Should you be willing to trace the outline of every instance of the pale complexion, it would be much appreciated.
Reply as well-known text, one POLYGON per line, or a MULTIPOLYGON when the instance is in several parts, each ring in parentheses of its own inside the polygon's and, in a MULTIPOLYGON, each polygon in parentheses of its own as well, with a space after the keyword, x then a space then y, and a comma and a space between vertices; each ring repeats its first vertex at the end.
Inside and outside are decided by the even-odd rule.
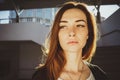
POLYGON ((60 28, 58 35, 60 44, 65 54, 67 62, 62 73, 61 73, 60 77, 64 78, 64 80, 78 80, 80 75, 82 74, 81 78, 83 79, 81 80, 86 80, 90 73, 90 71, 87 65, 84 64, 82 58, 82 50, 85 45, 88 38, 88 29, 87 20, 86 16, 83 11, 79 9, 73 8, 74 9, 69 9, 63 13, 62 18, 61 18, 59 26, 60 28), (69 79, 71 78, 66 74, 68 74, 74 79, 69 79), (81 74, 81 71, 83 68, 83 72, 81 74))

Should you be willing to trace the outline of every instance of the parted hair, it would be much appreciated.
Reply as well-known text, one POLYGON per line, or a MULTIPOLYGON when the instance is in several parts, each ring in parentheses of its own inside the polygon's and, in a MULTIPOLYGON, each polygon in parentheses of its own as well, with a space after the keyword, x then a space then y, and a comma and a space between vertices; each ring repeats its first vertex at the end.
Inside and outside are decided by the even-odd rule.
POLYGON ((88 31, 88 36, 89 36, 87 41, 85 47, 83 48, 82 55, 83 60, 90 61, 94 54, 96 49, 96 44, 97 30, 95 17, 93 16, 87 8, 87 5, 83 3, 77 2, 75 2, 71 1, 73 2, 68 2, 62 5, 57 12, 55 16, 51 30, 48 36, 47 43, 47 47, 48 51, 47 49, 48 52, 47 59, 45 64, 46 65, 42 66, 47 68, 47 73, 50 79, 51 80, 57 80, 58 76, 59 77, 62 70, 66 62, 66 59, 62 49, 59 42, 58 36, 59 28, 59 24, 62 16, 65 11, 69 9, 76 8, 82 10, 85 14, 87 19, 88 31))

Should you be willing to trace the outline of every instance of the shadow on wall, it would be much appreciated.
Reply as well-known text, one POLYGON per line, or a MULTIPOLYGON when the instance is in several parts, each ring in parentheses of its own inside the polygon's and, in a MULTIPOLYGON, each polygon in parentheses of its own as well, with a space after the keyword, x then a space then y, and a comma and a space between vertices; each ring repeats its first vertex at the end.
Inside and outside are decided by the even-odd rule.
POLYGON ((0 80, 30 80, 35 70, 35 66, 36 68, 39 64, 41 59, 42 54, 41 50, 41 46, 33 42, 21 42, 17 41, 19 42, 3 42, 1 43, 0 41, 0 80))
POLYGON ((120 46, 108 46, 104 47, 97 47, 97 50, 95 56, 93 58, 92 63, 99 65, 107 74, 110 79, 111 80, 116 80, 120 79, 120 75, 119 77, 120 71, 120 46))

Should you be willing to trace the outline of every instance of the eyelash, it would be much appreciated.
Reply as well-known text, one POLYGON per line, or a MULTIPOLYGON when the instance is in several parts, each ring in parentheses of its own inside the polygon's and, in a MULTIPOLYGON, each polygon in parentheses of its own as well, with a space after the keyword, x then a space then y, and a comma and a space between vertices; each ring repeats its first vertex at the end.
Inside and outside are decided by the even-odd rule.
POLYGON ((85 25, 76 25, 76 27, 85 27, 85 25))
POLYGON ((61 30, 61 28, 64 28, 68 26, 59 26, 61 30))
MULTIPOLYGON (((76 27, 85 27, 85 25, 76 25, 76 27)), ((66 27, 68 26, 66 26, 62 25, 64 26, 59 26, 61 30, 62 29, 66 27)))

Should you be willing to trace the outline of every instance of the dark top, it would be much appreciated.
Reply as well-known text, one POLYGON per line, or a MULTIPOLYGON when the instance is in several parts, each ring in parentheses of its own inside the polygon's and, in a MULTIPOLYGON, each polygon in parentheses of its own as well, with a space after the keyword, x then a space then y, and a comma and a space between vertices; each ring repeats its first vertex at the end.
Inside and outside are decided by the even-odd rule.
MULTIPOLYGON (((88 65, 94 76, 95 80, 108 80, 108 79, 105 72, 96 65, 90 64, 88 64, 88 65)), ((35 73, 33 74, 32 79, 33 80, 51 80, 48 78, 47 69, 44 67, 37 69, 35 73)), ((52 80, 53 80, 53 79, 52 78, 52 80)))

